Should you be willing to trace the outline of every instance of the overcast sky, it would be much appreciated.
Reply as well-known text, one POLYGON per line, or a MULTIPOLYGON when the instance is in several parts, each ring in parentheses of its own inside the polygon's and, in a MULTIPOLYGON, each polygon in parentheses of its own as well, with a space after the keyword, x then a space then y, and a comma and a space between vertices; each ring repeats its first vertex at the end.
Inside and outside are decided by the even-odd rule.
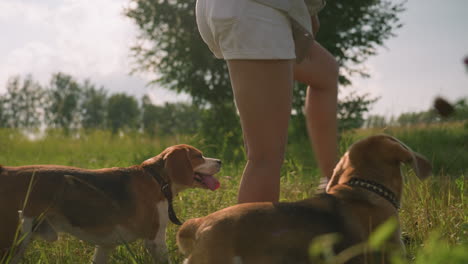
MULTIPOLYGON (((114 92, 123 92, 139 96, 149 92, 154 102, 160 104, 166 101, 188 100, 187 96, 177 95, 163 88, 145 87, 150 78, 142 74, 129 75, 132 63, 129 50, 135 39, 137 30, 130 20, 122 15, 122 8, 129 4, 129 0, 0 0, 0 93, 4 93, 6 83, 9 77, 15 75, 24 76, 29 73, 42 84, 46 85, 52 74, 59 71, 70 74, 81 81, 87 78, 96 84, 114 92)), ((425 110, 429 108, 434 97, 440 95, 452 100, 468 96, 468 74, 462 62, 464 57, 468 55, 468 0, 409 0, 406 6, 408 10, 400 16, 405 26, 396 32, 397 36, 385 42, 385 48, 380 49, 379 54, 368 61, 365 66, 370 69, 371 78, 366 80, 355 78, 353 87, 342 89, 341 96, 353 90, 362 93, 367 92, 380 98, 373 108, 372 113, 390 116, 403 112, 425 110)))

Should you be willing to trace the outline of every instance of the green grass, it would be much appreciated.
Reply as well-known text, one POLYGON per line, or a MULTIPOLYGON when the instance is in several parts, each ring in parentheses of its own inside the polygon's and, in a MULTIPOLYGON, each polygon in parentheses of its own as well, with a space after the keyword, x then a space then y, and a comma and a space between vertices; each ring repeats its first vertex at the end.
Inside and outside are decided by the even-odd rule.
MULTIPOLYGON (((427 181, 421 182, 408 170, 400 218, 410 263, 464 263, 456 261, 440 262, 434 261, 442 256, 458 256, 466 261, 467 256, 459 252, 468 251, 467 240, 467 216, 468 152, 468 126, 464 123, 432 126, 404 128, 390 128, 378 130, 364 130, 347 133, 341 136, 340 150, 342 154, 352 142, 369 135, 384 132, 395 136, 417 151, 429 158, 434 166, 434 175, 427 181), (436 262, 420 262, 429 259, 436 262)), ((112 136, 106 132, 96 132, 78 137, 65 137, 58 133, 50 133, 42 138, 31 140, 15 131, 0 129, 0 164, 10 166, 33 164, 54 164, 74 166, 86 168, 96 168, 133 165, 159 153, 166 147, 173 144, 186 143, 193 145, 202 150, 211 149, 204 155, 223 159, 224 167, 218 175, 222 187, 214 192, 203 190, 187 190, 175 198, 175 208, 179 218, 183 220, 206 215, 222 208, 235 204, 243 164, 226 160, 213 151, 212 143, 195 136, 187 136, 153 139, 136 134, 121 136, 112 136)), ((306 140, 291 138, 282 175, 281 200, 292 201, 303 199, 313 195, 318 182, 318 173, 309 144, 306 140)), ((50 244, 37 239, 28 249, 23 263, 89 263, 93 252, 92 246, 67 235, 62 235, 60 241, 50 244)), ((143 248, 141 241, 130 245, 130 250, 124 246, 120 246, 113 252, 111 263, 148 263, 150 258, 143 248)), ((183 258, 175 246, 175 235, 178 227, 170 223, 167 236, 167 242, 171 260, 175 263, 181 263, 183 258)), ((239 147, 232 150, 238 152, 243 150, 239 147)))

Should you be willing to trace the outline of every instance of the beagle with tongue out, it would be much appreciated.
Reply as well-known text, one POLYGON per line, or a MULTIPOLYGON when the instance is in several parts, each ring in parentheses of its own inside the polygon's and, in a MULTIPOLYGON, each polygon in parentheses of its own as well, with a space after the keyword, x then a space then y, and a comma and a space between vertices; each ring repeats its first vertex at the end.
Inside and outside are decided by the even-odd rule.
POLYGON ((220 183, 214 176, 221 169, 221 160, 204 157, 198 149, 188 145, 176 145, 168 148, 158 155, 145 161, 139 165, 122 168, 109 168, 93 170, 72 167, 51 165, 40 165, 13 167, 0 166, 0 213, 1 217, 0 234, 0 262, 12 256, 11 263, 17 263, 35 234, 49 241, 56 241, 58 232, 66 232, 82 240, 96 245, 93 263, 107 263, 109 252, 117 245, 140 239, 145 239, 145 245, 156 263, 167 263, 167 250, 165 240, 166 227, 169 220, 177 224, 181 224, 174 212, 172 205, 172 197, 186 188, 201 188, 213 190, 219 189, 220 183), (15 232, 20 224, 21 233, 15 244, 15 232))

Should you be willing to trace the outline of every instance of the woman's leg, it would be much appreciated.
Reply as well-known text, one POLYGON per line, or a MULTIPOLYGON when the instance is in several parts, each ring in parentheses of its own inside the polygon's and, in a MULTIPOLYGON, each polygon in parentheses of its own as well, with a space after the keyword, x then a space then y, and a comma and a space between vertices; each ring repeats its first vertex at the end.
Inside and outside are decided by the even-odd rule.
POLYGON ((248 160, 241 181, 238 197, 238 203, 268 201, 275 202, 279 200, 280 177, 280 170, 283 162, 287 139, 288 127, 291 110, 294 60, 227 60, 228 66, 236 104, 240 117, 248 160))
POLYGON ((294 70, 294 78, 298 81, 308 85, 305 103, 305 109, 308 131, 309 135, 317 161, 323 177, 330 178, 336 163, 337 155, 337 104, 338 64, 333 56, 317 42, 314 42, 309 50, 307 57, 300 64, 296 64, 294 70))

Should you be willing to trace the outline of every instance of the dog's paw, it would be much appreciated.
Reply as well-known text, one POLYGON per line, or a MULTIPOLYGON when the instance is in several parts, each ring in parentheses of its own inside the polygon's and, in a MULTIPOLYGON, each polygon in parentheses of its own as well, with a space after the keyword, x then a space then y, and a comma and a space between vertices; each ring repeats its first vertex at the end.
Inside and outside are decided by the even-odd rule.
POLYGON ((317 194, 322 194, 326 192, 326 188, 328 184, 329 180, 328 178, 321 178, 319 182, 319 186, 318 184, 316 191, 314 192, 317 194))

